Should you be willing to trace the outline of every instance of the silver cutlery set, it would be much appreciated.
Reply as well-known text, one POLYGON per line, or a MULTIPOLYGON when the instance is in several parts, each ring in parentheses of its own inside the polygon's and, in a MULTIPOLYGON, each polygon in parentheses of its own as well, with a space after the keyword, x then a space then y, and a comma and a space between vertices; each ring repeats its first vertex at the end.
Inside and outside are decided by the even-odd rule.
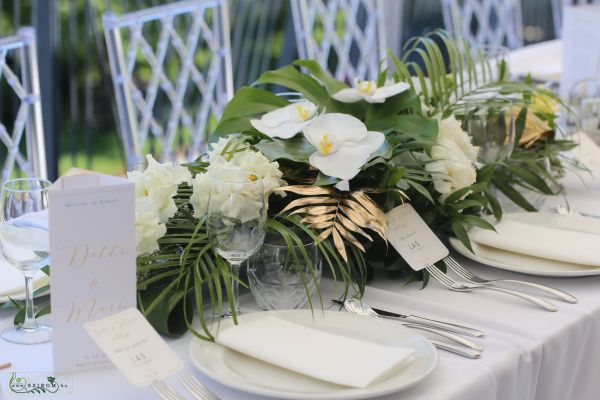
MULTIPOLYGON (((464 337, 483 338, 485 334, 477 329, 454 323, 413 315, 405 315, 369 307, 364 301, 354 298, 345 301, 333 300, 334 303, 342 304, 347 311, 354 314, 378 318, 389 318, 399 321, 406 327, 431 333, 455 343, 451 344, 446 341, 430 340, 436 348, 450 352, 469 358, 479 358, 484 350, 482 346, 464 337)), ((464 292, 482 289, 496 291, 520 298, 550 311, 557 311, 558 307, 545 299, 526 293, 495 285, 501 283, 518 285, 539 290, 571 304, 577 303, 577 298, 561 290, 536 283, 511 279, 487 280, 462 267, 456 260, 449 256, 444 259, 446 267, 463 280, 456 280, 433 265, 426 266, 426 270, 431 277, 450 290, 464 292)))

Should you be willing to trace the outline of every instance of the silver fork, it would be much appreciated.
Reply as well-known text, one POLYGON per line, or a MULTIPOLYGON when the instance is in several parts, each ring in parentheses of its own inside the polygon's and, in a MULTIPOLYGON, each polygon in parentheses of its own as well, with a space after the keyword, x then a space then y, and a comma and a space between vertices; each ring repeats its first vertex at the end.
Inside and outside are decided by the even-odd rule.
MULTIPOLYGON (((410 328, 423 330, 428 332, 433 333, 472 349, 480 352, 484 351, 483 347, 477 344, 472 341, 455 334, 418 323, 413 322, 409 323, 400 322, 405 326, 410 328)), ((355 299, 349 299, 344 302, 344 306, 349 312, 357 314, 380 318, 381 316, 374 311, 374 310, 361 300, 355 299)))
POLYGON ((188 400, 182 396, 170 387, 161 381, 156 380, 151 383, 153 388, 162 399, 167 400, 188 400))
POLYGON ((185 388, 198 400, 219 400, 219 398, 207 389, 192 375, 188 373, 184 373, 180 378, 181 381, 185 388))
POLYGON ((569 303, 574 304, 578 302, 577 298, 568 293, 555 288, 531 282, 511 279, 504 279, 488 280, 481 277, 466 269, 450 256, 443 259, 447 267, 465 280, 478 284, 489 285, 498 282, 503 282, 522 285, 538 289, 551 294, 569 303))
POLYGON ((465 292, 480 289, 500 292, 512 295, 537 305, 549 311, 554 312, 558 310, 557 306, 548 301, 538 297, 524 293, 504 288, 493 286, 480 284, 476 284, 468 282, 458 282, 451 278, 436 267, 432 265, 430 265, 425 268, 429 274, 441 284, 451 290, 456 291, 465 292))
MULTIPOLYGON (((461 346, 458 346, 443 342, 437 341, 432 339, 428 339, 437 349, 444 350, 467 358, 476 359, 481 357, 481 351, 461 346)), ((368 311, 352 306, 346 307, 346 304, 343 304, 348 312, 359 315, 377 318, 381 317, 372 310, 368 311)), ((434 333, 440 333, 432 329, 424 329, 434 333)))

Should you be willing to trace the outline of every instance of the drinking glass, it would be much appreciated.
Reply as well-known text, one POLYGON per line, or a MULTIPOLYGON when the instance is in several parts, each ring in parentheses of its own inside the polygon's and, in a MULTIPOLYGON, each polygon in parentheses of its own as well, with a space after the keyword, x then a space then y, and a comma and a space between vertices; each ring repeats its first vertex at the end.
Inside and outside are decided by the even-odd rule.
POLYGON ((262 246, 248 261, 248 280, 251 292, 262 310, 291 309, 306 308, 317 291, 322 272, 321 253, 316 242, 306 235, 296 232, 302 243, 288 244, 278 232, 268 231, 262 246))
POLYGON ((36 323, 33 300, 33 279, 38 270, 49 263, 49 233, 47 227, 40 223, 40 212, 48 208, 48 190, 51 184, 48 180, 36 178, 24 178, 5 181, 0 198, 0 255, 9 263, 23 272, 25 279, 26 298, 24 322, 19 326, 5 329, 1 334, 2 338, 8 341, 21 344, 35 344, 50 341, 52 332, 51 327, 36 323))
POLYGON ((224 170, 212 175, 211 191, 208 203, 207 222, 208 233, 215 246, 216 252, 230 263, 232 275, 232 297, 229 301, 230 305, 230 311, 222 316, 226 317, 240 313, 239 308, 238 288, 240 264, 260 248, 264 240, 267 209, 261 178, 252 172, 241 170, 224 170))
POLYGON ((567 134, 571 135, 576 133, 580 130, 586 128, 587 108, 600 100, 600 81, 596 79, 591 78, 589 79, 584 79, 574 84, 569 93, 568 104, 571 110, 566 116, 567 134))
POLYGON ((515 146, 515 121, 516 117, 514 108, 511 102, 507 100, 491 99, 476 99, 465 102, 465 124, 468 132, 471 137, 473 145, 480 147, 478 158, 478 162, 482 165, 499 162, 501 162, 510 156, 515 146))

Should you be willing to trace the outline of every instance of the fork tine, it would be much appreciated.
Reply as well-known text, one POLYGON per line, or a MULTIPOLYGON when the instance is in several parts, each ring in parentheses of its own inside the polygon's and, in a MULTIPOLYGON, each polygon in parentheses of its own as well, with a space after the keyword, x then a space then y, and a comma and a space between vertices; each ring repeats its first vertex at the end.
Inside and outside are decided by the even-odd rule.
POLYGON ((454 259, 450 256, 449 256, 444 259, 449 267, 459 275, 466 279, 470 279, 474 276, 470 271, 465 268, 454 259))
POLYGON ((202 385, 194 376, 189 373, 186 373, 181 376, 181 380, 185 387, 193 393, 196 393, 197 396, 203 399, 210 400, 218 400, 218 397, 211 392, 202 385))
POLYGON ((430 264, 426 269, 438 282, 447 287, 451 289, 454 289, 461 285, 457 283, 457 282, 441 271, 436 267, 430 264))
POLYGON ((161 381, 153 381, 152 386, 155 390, 163 399, 168 400, 185 400, 184 398, 175 392, 163 382, 161 381))

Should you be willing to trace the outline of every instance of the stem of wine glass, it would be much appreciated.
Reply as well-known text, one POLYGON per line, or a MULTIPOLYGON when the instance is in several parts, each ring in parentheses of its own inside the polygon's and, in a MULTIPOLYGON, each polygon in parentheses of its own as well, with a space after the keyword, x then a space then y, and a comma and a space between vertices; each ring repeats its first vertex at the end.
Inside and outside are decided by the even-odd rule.
POLYGON ((26 331, 32 331, 37 329, 38 325, 35 319, 35 314, 33 298, 33 290, 34 292, 33 283, 33 274, 26 272, 25 275, 26 299, 25 310, 25 317, 24 321, 22 325, 22 329, 26 331))
POLYGON ((231 286, 232 294, 232 302, 229 304, 233 303, 233 310, 230 310, 230 314, 233 314, 234 309, 236 315, 240 314, 239 301, 239 275, 240 271, 241 263, 231 263, 232 275, 233 273, 231 286))

